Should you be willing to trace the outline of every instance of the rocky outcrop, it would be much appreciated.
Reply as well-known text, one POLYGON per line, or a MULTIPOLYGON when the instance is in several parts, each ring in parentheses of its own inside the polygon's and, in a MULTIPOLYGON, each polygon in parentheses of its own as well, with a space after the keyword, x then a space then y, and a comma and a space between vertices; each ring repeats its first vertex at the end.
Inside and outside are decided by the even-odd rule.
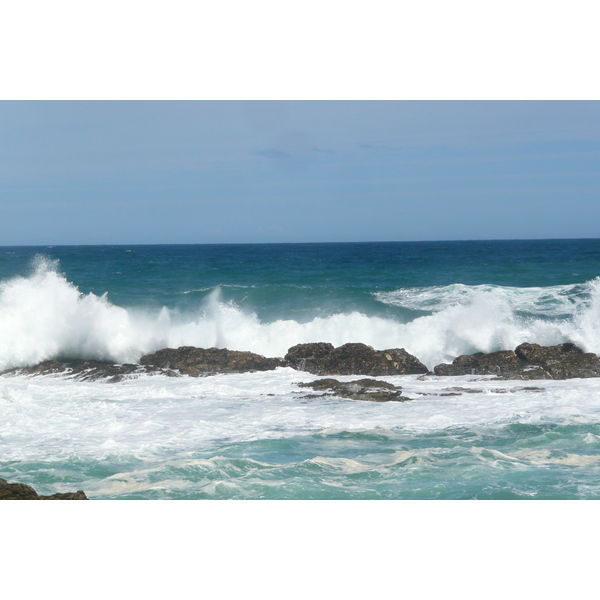
POLYGON ((503 351, 486 354, 482 353, 459 356, 450 364, 439 364, 434 369, 434 374, 441 376, 470 375, 495 375, 498 379, 509 380, 562 379, 600 377, 600 360, 597 355, 590 353, 585 353, 573 343, 567 343, 554 346, 543 347, 537 344, 524 343, 520 345, 514 351, 503 351))
POLYGON ((306 383, 298 383, 299 387, 307 387, 317 391, 323 391, 327 393, 319 395, 310 395, 304 397, 314 398, 326 396, 332 396, 364 401, 384 402, 393 401, 400 402, 409 400, 410 399, 402 396, 402 388, 393 385, 387 382, 373 379, 362 379, 349 382, 341 382, 335 379, 328 378, 306 383))
POLYGON ((59 493, 48 496, 40 496, 31 486, 20 483, 9 483, 4 479, 0 478, 0 500, 89 500, 82 490, 72 493, 59 493))
POLYGON ((47 360, 32 366, 8 369, 0 373, 0 375, 39 375, 60 374, 81 381, 91 381, 104 380, 108 382, 118 382, 124 379, 137 376, 144 373, 151 373, 160 372, 169 376, 178 376, 175 372, 154 367, 135 364, 124 364, 120 365, 108 362, 92 360, 77 360, 67 361, 47 360))
POLYGON ((515 352, 520 359, 531 365, 538 365, 554 379, 588 378, 600 376, 600 359, 596 354, 586 353, 574 344, 566 343, 554 346, 543 347, 537 344, 524 343, 517 347, 515 352))
POLYGON ((281 366, 286 366, 286 362, 279 358, 269 358, 250 352, 244 352, 213 348, 206 349, 186 346, 175 349, 167 348, 141 358, 139 363, 165 369, 176 369, 182 374, 186 374, 195 377, 219 373, 236 373, 273 370, 281 366))
POLYGON ((301 371, 306 371, 316 375, 368 375, 375 376, 417 374, 429 373, 427 367, 416 358, 403 349, 391 349, 379 351, 365 344, 359 343, 350 343, 334 348, 332 344, 326 343, 307 343, 294 346, 288 350, 285 359, 291 367, 301 371))
MULTIPOLYGON (((443 364, 437 365, 434 369, 435 374, 441 376, 472 375, 494 375, 500 377, 506 375, 520 373, 530 365, 524 363, 511 349, 510 351, 501 351, 490 353, 478 353, 471 355, 463 355, 458 357, 450 364, 443 364)), ((529 378, 548 379, 547 374, 541 370, 538 374, 539 369, 532 369, 529 378)))

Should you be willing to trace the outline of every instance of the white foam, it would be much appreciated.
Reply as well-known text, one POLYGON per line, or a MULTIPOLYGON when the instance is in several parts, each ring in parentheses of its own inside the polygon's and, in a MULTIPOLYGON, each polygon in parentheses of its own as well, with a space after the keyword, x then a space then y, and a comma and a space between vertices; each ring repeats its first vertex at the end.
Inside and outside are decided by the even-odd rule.
POLYGON ((414 310, 436 312, 453 306, 469 304, 478 297, 492 297, 504 299, 512 310, 540 316, 555 317, 573 315, 578 306, 585 301, 587 289, 586 284, 577 284, 542 287, 518 287, 483 284, 471 286, 457 283, 445 286, 405 288, 389 292, 376 292, 372 295, 380 302, 393 306, 398 306, 414 310))
MULTIPOLYGON (((422 381, 415 377, 393 377, 384 379, 402 386, 407 396, 416 400, 400 403, 373 403, 331 398, 320 400, 301 400, 306 391, 294 384, 300 381, 312 381, 314 376, 286 368, 270 372, 219 376, 203 378, 164 378, 150 377, 113 384, 44 378, 0 378, 0 442, 4 461, 59 460, 75 456, 83 460, 105 460, 118 463, 136 463, 142 469, 173 459, 185 467, 234 470, 239 467, 216 457, 206 460, 190 458, 190 453, 240 442, 286 438, 322 432, 333 435, 335 431, 363 431, 387 433, 393 430, 393 438, 403 432, 411 434, 463 427, 475 430, 517 422, 527 423, 568 422, 575 417, 591 423, 600 421, 600 380, 543 381, 536 383, 543 391, 534 393, 517 389, 511 394, 494 392, 502 383, 493 381, 461 382, 461 386, 481 391, 457 396, 440 396, 449 382, 435 379, 422 381), (417 396, 417 391, 439 395, 417 396)), ((361 464, 336 462, 336 468, 360 469, 386 468, 412 457, 399 446, 399 453, 374 464, 366 457, 349 457, 361 464)), ((266 468, 267 463, 244 461, 247 468, 266 468)), ((427 458, 417 453, 414 458, 427 458)))

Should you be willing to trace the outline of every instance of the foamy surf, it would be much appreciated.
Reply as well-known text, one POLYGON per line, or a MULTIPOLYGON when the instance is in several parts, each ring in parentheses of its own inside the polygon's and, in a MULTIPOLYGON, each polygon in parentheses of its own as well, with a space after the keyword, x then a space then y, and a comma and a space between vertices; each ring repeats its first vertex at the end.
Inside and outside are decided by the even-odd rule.
POLYGON ((512 349, 524 341, 546 345, 573 341, 587 351, 600 353, 600 278, 578 285, 520 289, 497 286, 463 286, 458 284, 441 288, 418 288, 375 294, 381 302, 432 312, 405 322, 355 311, 314 318, 301 323, 293 319, 280 319, 269 322, 261 321, 255 313, 243 310, 232 301, 223 301, 221 287, 213 288, 199 301, 195 311, 181 311, 165 306, 160 310, 116 306, 107 295, 84 294, 60 272, 58 262, 38 256, 30 275, 5 280, 0 283, 0 369, 34 364, 48 359, 73 358, 110 360, 118 363, 137 362, 142 355, 167 347, 191 346, 224 348, 254 352, 268 356, 283 356, 294 344, 322 341, 338 346, 350 342, 363 342, 379 350, 402 346, 430 368, 464 354, 512 349))

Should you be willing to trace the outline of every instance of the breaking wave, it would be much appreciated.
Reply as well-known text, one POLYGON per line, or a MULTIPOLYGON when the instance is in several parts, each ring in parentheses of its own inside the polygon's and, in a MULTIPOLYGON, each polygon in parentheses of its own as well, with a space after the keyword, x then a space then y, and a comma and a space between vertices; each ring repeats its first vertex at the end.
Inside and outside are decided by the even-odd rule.
POLYGON ((231 302, 223 302, 219 287, 198 305, 197 310, 181 314, 166 307, 159 311, 120 307, 111 303, 106 295, 84 294, 58 271, 58 263, 39 256, 29 277, 17 277, 0 282, 0 369, 31 364, 54 358, 104 359, 119 362, 136 362, 143 354, 163 348, 187 345, 247 350, 270 356, 283 356, 289 347, 302 342, 325 341, 337 345, 349 342, 363 342, 379 349, 403 347, 430 367, 462 354, 510 349, 525 341, 546 345, 572 341, 587 351, 600 353, 600 277, 583 284, 536 288, 517 288, 487 285, 469 286, 458 284, 442 287, 414 288, 374 294, 379 302, 429 312, 404 324, 390 318, 370 316, 357 311, 316 318, 306 323, 284 318, 267 324, 231 302))

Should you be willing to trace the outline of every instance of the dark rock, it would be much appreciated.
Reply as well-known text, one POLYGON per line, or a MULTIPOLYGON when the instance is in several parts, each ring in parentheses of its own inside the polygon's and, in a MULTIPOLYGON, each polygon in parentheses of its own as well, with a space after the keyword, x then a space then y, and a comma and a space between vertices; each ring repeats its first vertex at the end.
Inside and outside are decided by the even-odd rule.
POLYGON ((459 356, 450 364, 439 364, 434 369, 434 374, 441 376, 470 375, 495 375, 497 379, 508 380, 562 379, 600 377, 600 360, 596 354, 586 353, 573 344, 569 343, 545 347, 535 344, 523 343, 513 351, 503 351, 486 354, 482 353, 459 356))
MULTIPOLYGON (((478 375, 494 375, 498 377, 502 377, 509 374, 518 373, 526 367, 514 351, 500 351, 487 354, 485 353, 478 353, 471 355, 463 355, 456 358, 450 365, 446 364, 437 365, 434 369, 434 373, 439 376, 478 375)), ((531 378, 547 379, 551 378, 544 372, 537 373, 533 369, 531 378)))
POLYGON ((554 379, 588 378, 600 376, 600 360, 596 354, 584 352, 574 344, 566 343, 554 346, 543 347, 537 344, 523 343, 514 350, 521 360, 533 365, 538 365, 542 368, 554 379))
POLYGON ((119 365, 103 361, 76 359, 78 360, 67 361, 47 360, 32 366, 8 369, 0 373, 0 375, 38 375, 61 374, 80 381, 95 381, 104 379, 108 382, 117 382, 129 377, 134 377, 144 373, 152 373, 161 372, 169 376, 177 376, 177 374, 148 366, 141 366, 137 364, 127 364, 119 365))
POLYGON ((298 344, 290 349, 284 358, 295 369, 309 372, 316 375, 370 375, 374 376, 416 374, 428 373, 427 367, 403 349, 391 349, 378 351, 365 344, 359 343, 348 343, 336 348, 326 343, 298 344))
POLYGON ((149 365, 166 369, 176 369, 181 373, 196 377, 202 375, 221 373, 236 373, 273 370, 278 367, 288 365, 282 358, 269 358, 249 352, 234 351, 226 349, 211 348, 207 349, 192 347, 181 347, 177 349, 166 348, 152 354, 143 356, 140 360, 141 365, 149 365))
POLYGON ((82 490, 71 493, 58 493, 48 496, 40 496, 31 486, 20 483, 9 483, 4 479, 0 478, 0 500, 89 500, 82 490))
POLYGON ((314 373, 319 370, 319 364, 330 355, 335 347, 330 343, 317 342, 319 343, 312 343, 298 344, 290 348, 284 358, 294 369, 314 373))
POLYGON ((387 382, 373 379, 362 379, 349 382, 341 382, 335 379, 328 378, 306 383, 299 383, 299 387, 307 387, 317 391, 327 391, 327 393, 317 396, 312 395, 308 397, 314 398, 326 396, 332 396, 364 401, 386 402, 389 401, 406 401, 410 399, 402 396, 401 387, 395 386, 387 382))

